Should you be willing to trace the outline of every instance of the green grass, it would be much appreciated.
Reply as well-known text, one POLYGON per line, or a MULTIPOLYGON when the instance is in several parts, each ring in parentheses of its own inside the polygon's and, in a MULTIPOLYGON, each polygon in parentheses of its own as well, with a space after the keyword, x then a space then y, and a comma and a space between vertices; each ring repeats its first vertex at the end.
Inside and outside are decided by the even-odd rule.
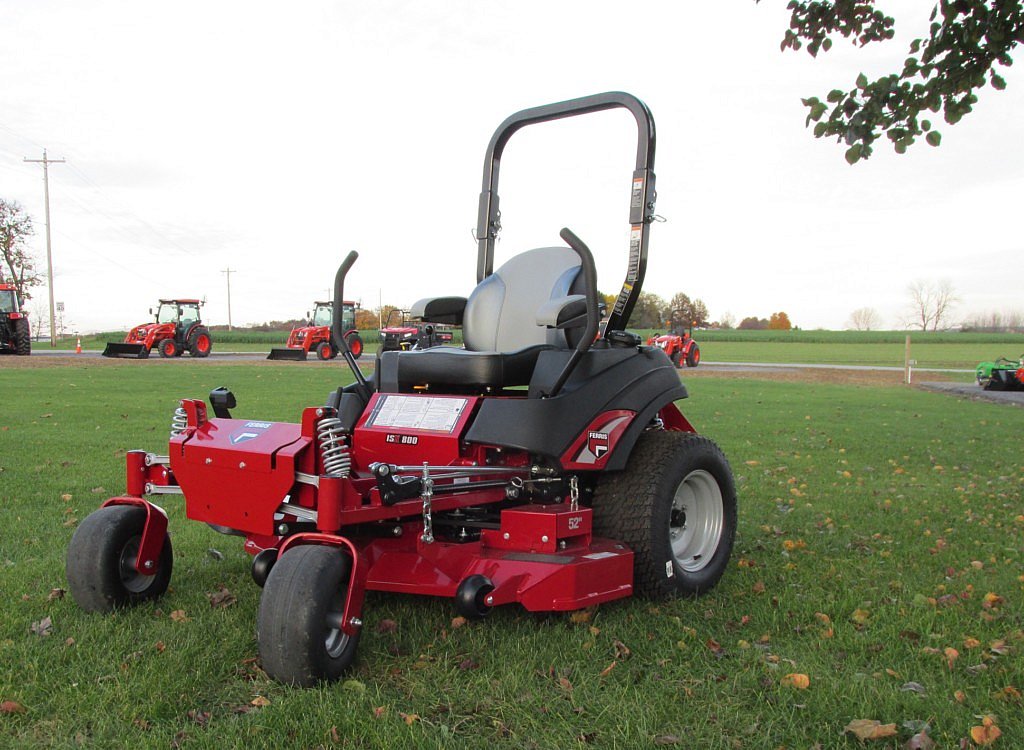
POLYGON ((684 411, 699 429, 718 441, 731 459, 741 495, 739 533, 731 567, 718 587, 701 599, 655 604, 634 599, 602 607, 589 622, 575 624, 566 616, 539 618, 506 606, 481 623, 453 629, 450 602, 409 596, 371 594, 357 665, 348 682, 304 691, 270 683, 255 665, 255 613, 259 595, 239 541, 185 520, 179 498, 167 502, 176 550, 172 589, 160 602, 110 616, 85 615, 67 597, 50 600, 50 591, 64 587, 63 555, 76 521, 123 487, 123 449, 162 450, 175 401, 226 383, 238 394, 238 417, 295 419, 303 405, 321 403, 339 373, 334 369, 209 364, 201 367, 88 366, 0 371, 6 401, 0 420, 0 701, 17 701, 25 713, 0 713, 0 747, 384 747, 633 748, 668 743, 687 748, 861 747, 842 732, 848 721, 864 718, 896 723, 901 736, 870 746, 899 748, 911 733, 901 723, 926 720, 939 747, 953 747, 988 713, 1004 733, 993 747, 1024 746, 1024 672, 1021 598, 1024 536, 1023 410, 905 389, 693 378, 684 411), (238 598, 233 607, 213 608, 206 597, 223 585, 238 598), (790 672, 809 675, 806 691, 781 685, 790 672), (50 636, 29 632, 44 617, 53 619, 50 636), (942 651, 960 652, 950 667, 942 651), (180 609, 188 619, 177 623, 169 615, 180 609), (926 693, 900 690, 913 681, 926 693))

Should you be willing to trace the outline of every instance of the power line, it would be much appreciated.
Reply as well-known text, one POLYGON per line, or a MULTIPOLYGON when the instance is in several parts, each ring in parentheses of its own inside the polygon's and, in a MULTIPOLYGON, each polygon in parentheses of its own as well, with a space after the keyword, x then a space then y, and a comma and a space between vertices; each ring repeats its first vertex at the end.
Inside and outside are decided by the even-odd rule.
POLYGON ((40 160, 24 158, 23 161, 27 163, 39 163, 43 165, 46 238, 50 321, 51 347, 56 347, 55 308, 53 285, 53 266, 52 261, 48 176, 48 165, 52 163, 65 163, 65 159, 48 159, 45 147, 43 151, 43 158, 40 160))

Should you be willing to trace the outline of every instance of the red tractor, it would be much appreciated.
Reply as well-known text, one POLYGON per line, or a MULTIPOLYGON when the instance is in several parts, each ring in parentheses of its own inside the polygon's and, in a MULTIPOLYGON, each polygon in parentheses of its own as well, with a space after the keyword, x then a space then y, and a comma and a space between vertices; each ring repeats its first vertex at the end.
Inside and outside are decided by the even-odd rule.
MULTIPOLYGON (((312 350, 320 360, 333 359, 339 354, 339 347, 332 339, 331 328, 333 313, 333 301, 315 302, 312 317, 307 311, 308 325, 292 329, 285 348, 273 348, 267 358, 271 360, 287 360, 304 361, 312 350)), ((363 342, 356 329, 355 318, 358 306, 355 302, 343 301, 341 314, 345 340, 354 358, 358 360, 363 350, 363 342)))
POLYGON ((102 356, 146 359, 154 349, 164 358, 177 357, 188 351, 192 357, 205 358, 212 352, 212 338, 210 332, 202 323, 200 313, 201 301, 196 299, 161 299, 153 323, 145 323, 135 327, 129 332, 123 343, 108 342, 102 356))
MULTIPOLYGON (((355 381, 330 393, 325 404, 306 407, 297 424, 231 417, 236 397, 224 387, 211 392, 209 409, 202 399, 183 398, 173 417, 169 442, 159 453, 128 452, 126 490, 83 520, 74 533, 65 560, 71 596, 86 611, 105 612, 157 598, 169 590, 173 561, 167 514, 155 501, 183 496, 186 517, 243 539, 262 592, 255 625, 262 668, 277 681, 302 686, 338 679, 353 662, 364 623, 366 591, 447 596, 466 618, 481 618, 496 606, 518 603, 529 611, 572 611, 637 594, 656 599, 702 594, 713 588, 728 567, 737 521, 736 489, 728 461, 713 441, 699 435, 675 404, 688 395, 667 355, 624 329, 642 288, 655 195, 653 120, 647 106, 631 95, 614 92, 523 110, 504 120, 488 146, 478 220, 477 286, 470 296, 420 300, 411 312, 432 323, 463 326, 464 346, 382 352, 370 379, 363 376, 345 342, 340 307, 334 310, 333 332, 355 381), (566 228, 559 233, 566 245, 527 250, 494 269, 494 247, 499 228, 497 182, 501 155, 509 136, 525 126, 620 107, 629 110, 638 124, 637 163, 632 175, 630 260, 625 281, 601 337, 595 264, 588 247, 566 228)), ((335 299, 343 299, 345 277, 358 256, 350 252, 335 276, 335 299)))
POLYGON ((380 330, 381 342, 380 351, 404 351, 425 349, 452 343, 455 335, 446 326, 440 326, 420 320, 410 320, 409 311, 395 309, 390 312, 385 327, 380 330), (397 315, 398 321, 393 320, 397 315))
POLYGON ((31 354, 31 334, 27 314, 21 310, 19 295, 15 286, 11 284, 0 282, 0 353, 6 352, 24 356, 31 354))
POLYGON ((667 333, 650 337, 646 343, 651 346, 656 346, 663 350, 677 368, 682 367, 684 361, 687 367, 695 367, 699 365, 701 356, 699 347, 686 327, 673 316, 667 324, 667 333))

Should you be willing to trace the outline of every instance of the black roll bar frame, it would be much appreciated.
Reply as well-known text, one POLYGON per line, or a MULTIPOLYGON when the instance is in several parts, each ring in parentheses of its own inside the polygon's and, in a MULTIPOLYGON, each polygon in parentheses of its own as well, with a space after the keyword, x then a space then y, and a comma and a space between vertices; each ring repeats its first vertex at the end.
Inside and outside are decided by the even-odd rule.
POLYGON ((630 226, 629 259, 626 276, 605 328, 605 335, 611 331, 625 329, 641 291, 646 270, 650 224, 655 220, 654 210, 656 198, 654 166, 655 148, 655 127, 653 117, 647 105, 633 95, 623 92, 606 92, 598 94, 522 110, 506 118, 492 136, 485 155, 482 186, 479 202, 476 235, 478 245, 477 283, 493 273, 495 243, 501 228, 497 187, 501 157, 507 142, 515 132, 529 125, 617 108, 626 108, 635 118, 638 132, 635 169, 633 173, 629 217, 630 226))

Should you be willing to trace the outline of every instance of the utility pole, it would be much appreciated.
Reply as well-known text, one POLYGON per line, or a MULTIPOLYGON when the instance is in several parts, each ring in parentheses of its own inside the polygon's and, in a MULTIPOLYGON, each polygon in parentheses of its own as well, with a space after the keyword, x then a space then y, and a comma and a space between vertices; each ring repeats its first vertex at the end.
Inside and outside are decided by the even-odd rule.
POLYGON ((42 160, 24 158, 23 161, 29 163, 41 163, 43 166, 46 239, 47 257, 47 270, 49 301, 51 347, 56 347, 55 306, 54 300, 50 221, 48 181, 48 164, 53 163, 64 163, 66 159, 48 159, 45 148, 42 160))
POLYGON ((228 268, 221 271, 221 272, 226 274, 227 284, 227 293, 228 315, 228 330, 232 331, 231 303, 230 278, 231 273, 238 271, 228 268))

